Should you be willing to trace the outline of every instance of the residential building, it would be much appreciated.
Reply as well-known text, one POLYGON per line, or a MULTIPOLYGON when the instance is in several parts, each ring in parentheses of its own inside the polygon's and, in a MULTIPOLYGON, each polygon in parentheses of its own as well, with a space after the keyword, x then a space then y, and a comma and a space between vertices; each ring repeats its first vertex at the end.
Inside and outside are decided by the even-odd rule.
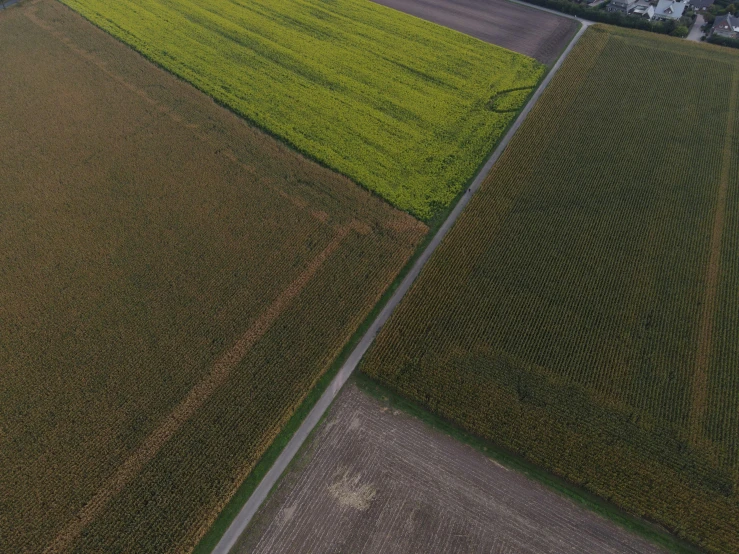
POLYGON ((722 37, 735 39, 739 38, 739 17, 732 16, 730 13, 722 16, 717 16, 714 22, 711 33, 713 35, 722 36, 722 37))
POLYGON ((611 2, 607 5, 606 10, 610 12, 620 12, 626 14, 630 11, 632 7, 636 2, 636 0, 611 0, 611 2))
POLYGON ((696 11, 700 11, 707 10, 710 6, 714 4, 714 0, 689 0, 688 4, 696 11))
POLYGON ((631 10, 629 14, 634 16, 646 18, 651 20, 654 16, 655 12, 655 8, 648 1, 644 0, 637 0, 632 6, 631 10))
POLYGON ((667 0, 659 0, 659 1, 655 10, 654 19, 661 20, 679 20, 682 16, 687 5, 685 1, 667 0))

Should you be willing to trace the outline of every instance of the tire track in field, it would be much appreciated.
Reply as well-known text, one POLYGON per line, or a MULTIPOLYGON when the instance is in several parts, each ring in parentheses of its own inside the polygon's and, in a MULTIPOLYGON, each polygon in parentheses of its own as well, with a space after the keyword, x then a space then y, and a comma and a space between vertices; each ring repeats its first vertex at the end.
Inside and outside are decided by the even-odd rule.
POLYGON ((68 550, 88 525, 93 522, 110 501, 127 486, 216 390, 225 383, 232 371, 254 345, 269 329, 291 302, 304 289, 324 263, 339 247, 352 230, 361 233, 368 231, 364 224, 356 222, 350 225, 339 228, 331 242, 310 263, 306 268, 259 316, 234 345, 216 361, 209 372, 161 422, 156 428, 101 486, 95 494, 67 524, 44 550, 45 554, 60 553, 68 550))
POLYGON ((694 445, 699 443, 703 434, 702 429, 704 420, 707 397, 709 364, 711 355, 713 330, 715 323, 720 272, 722 239, 725 223, 730 173, 733 152, 734 132, 737 104, 737 94, 739 94, 739 68, 735 66, 733 73, 722 159, 718 196, 716 203, 716 209, 710 244, 710 254, 707 268, 705 290, 703 300, 703 308, 699 325, 699 339, 696 357, 696 364, 693 382, 693 392, 690 427, 690 438, 694 445))

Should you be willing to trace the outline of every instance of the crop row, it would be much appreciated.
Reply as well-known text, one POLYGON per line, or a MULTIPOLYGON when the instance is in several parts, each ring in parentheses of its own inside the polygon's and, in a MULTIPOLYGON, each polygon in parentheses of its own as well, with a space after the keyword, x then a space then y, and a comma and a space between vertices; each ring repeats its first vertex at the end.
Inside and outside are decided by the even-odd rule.
POLYGON ((64 552, 182 552, 197 541, 398 272, 426 231, 426 226, 339 175, 308 160, 213 103, 210 98, 158 68, 55 0, 40 0, 0 13, 0 109, 0 315, 0 552, 42 552, 50 545, 64 552))

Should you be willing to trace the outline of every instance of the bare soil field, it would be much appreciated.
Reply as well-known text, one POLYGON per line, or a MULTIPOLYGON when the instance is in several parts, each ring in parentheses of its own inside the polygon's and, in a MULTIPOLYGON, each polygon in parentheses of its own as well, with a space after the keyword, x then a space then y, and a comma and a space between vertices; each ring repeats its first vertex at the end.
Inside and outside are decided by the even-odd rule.
POLYGON ((238 554, 351 552, 374 553, 484 552, 505 553, 655 553, 661 550, 523 476, 500 465, 478 451, 373 398, 349 383, 304 451, 253 520, 233 551, 238 554))
POLYGON ((373 0, 375 2, 465 33, 490 43, 533 57, 541 62, 549 65, 553 63, 577 31, 578 23, 574 20, 503 0, 373 0))
POLYGON ((427 230, 425 225, 391 207, 347 179, 309 161, 249 125, 185 83, 163 71, 56 1, 34 0, 0 12, 0 368, 0 549, 4 552, 187 552, 192 548, 406 262, 427 230))

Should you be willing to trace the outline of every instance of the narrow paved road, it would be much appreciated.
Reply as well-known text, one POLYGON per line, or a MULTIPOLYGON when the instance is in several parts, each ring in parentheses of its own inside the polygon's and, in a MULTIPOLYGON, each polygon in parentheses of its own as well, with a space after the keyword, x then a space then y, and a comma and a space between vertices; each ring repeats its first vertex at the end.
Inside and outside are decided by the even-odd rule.
POLYGON ((698 14, 694 23, 686 39, 692 41, 700 42, 700 40, 703 35, 702 26, 705 25, 705 21, 702 15, 698 14))
POLYGON ((226 531, 214 549, 212 554, 228 554, 279 478, 309 435, 316 426, 354 370, 380 331, 422 270, 424 266, 458 218, 486 177, 564 61, 591 23, 578 19, 582 26, 545 78, 493 153, 478 174, 468 190, 454 208, 380 313, 374 321, 320 398, 226 531))

